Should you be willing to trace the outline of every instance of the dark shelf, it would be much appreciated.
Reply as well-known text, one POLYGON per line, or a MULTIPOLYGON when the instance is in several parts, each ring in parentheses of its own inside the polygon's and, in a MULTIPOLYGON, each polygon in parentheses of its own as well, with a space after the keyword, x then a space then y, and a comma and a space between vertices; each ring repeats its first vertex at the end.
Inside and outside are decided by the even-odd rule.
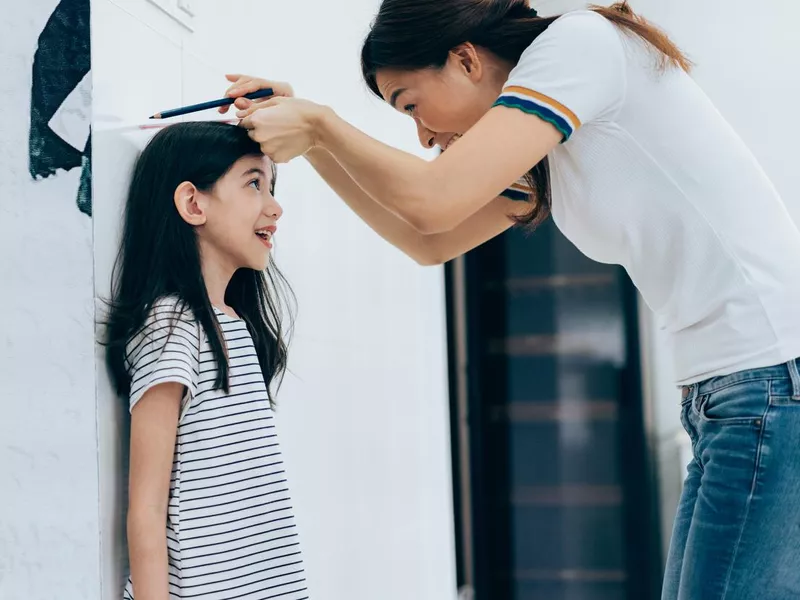
POLYGON ((579 400, 562 400, 551 402, 514 402, 507 405, 494 406, 491 411, 491 418, 497 422, 510 422, 515 424, 530 423, 544 423, 548 422, 559 423, 565 422, 606 421, 616 421, 618 417, 618 406, 614 400, 594 400, 583 399, 579 400))
POLYGON ((623 268, 589 261, 559 232, 552 221, 544 222, 533 235, 517 227, 474 250, 448 269, 449 325, 452 377, 459 382, 452 399, 454 443, 459 583, 474 586, 476 600, 656 600, 660 542, 649 528, 651 487, 646 463, 636 458, 648 454, 643 435, 636 293, 623 268))
POLYGON ((487 291, 494 292, 499 291, 511 293, 530 292, 578 287, 595 287, 614 286, 618 283, 616 277, 612 274, 602 273, 596 274, 555 275, 547 276, 511 278, 504 281, 487 281, 486 286, 487 291))
POLYGON ((616 358, 614 348, 609 346, 605 335, 592 335, 585 333, 559 333, 550 335, 514 335, 504 338, 496 338, 489 341, 488 349, 490 354, 499 354, 517 356, 568 356, 589 358, 600 361, 608 361, 616 358))
POLYGON ((563 569, 559 570, 549 569, 529 569, 516 571, 511 575, 515 580, 522 581, 530 581, 547 582, 552 581, 594 583, 603 582, 622 583, 627 580, 627 573, 623 570, 606 569, 598 570, 583 569, 577 568, 575 569, 563 569))
POLYGON ((623 496, 621 487, 616 485, 574 485, 550 486, 529 486, 517 488, 512 491, 511 504, 517 506, 569 506, 573 507, 580 506, 596 507, 605 506, 621 506, 623 496))

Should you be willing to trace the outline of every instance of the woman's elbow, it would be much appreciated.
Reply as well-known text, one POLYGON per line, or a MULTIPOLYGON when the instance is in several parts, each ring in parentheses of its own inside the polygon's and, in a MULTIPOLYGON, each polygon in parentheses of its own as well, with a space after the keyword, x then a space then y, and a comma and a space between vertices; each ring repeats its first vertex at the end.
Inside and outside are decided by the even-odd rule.
POLYGON ((432 254, 426 254, 422 255, 417 255, 412 257, 415 262, 420 266, 427 267, 440 266, 448 261, 443 259, 432 254))
POLYGON ((432 235, 445 233, 453 229, 457 226, 457 222, 453 219, 451 215, 446 214, 436 208, 429 205, 419 204, 417 208, 408 212, 403 218, 418 232, 423 235, 432 235))
POLYGON ((408 255, 419 265, 425 267, 441 266, 456 257, 451 250, 442 242, 441 236, 431 235, 429 236, 421 236, 421 242, 412 254, 408 255))

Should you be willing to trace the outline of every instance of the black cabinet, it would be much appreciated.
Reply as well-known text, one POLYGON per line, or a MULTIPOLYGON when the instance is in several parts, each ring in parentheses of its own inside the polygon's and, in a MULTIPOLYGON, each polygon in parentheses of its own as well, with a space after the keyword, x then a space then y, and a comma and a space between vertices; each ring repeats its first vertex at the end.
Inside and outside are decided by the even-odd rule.
POLYGON ((517 227, 447 266, 453 439, 460 582, 474 589, 475 600, 646 600, 660 596, 661 560, 655 481, 644 426, 638 340, 636 294, 623 269, 587 260, 548 220, 532 234, 517 227))

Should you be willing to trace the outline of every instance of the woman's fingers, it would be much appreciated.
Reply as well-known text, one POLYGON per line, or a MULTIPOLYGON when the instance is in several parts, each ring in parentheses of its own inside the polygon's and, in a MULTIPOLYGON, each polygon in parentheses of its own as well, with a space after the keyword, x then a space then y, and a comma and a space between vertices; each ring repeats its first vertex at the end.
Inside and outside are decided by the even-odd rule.
POLYGON ((257 104, 255 103, 248 109, 238 111, 236 116, 241 120, 239 125, 247 129, 253 129, 254 127, 252 120, 252 115, 259 110, 272 107, 279 103, 278 99, 273 98, 257 104))
POLYGON ((252 115, 256 111, 262 108, 266 108, 268 106, 264 103, 260 103, 249 107, 245 109, 240 110, 236 113, 236 117, 240 119, 245 119, 252 115))
MULTIPOLYGON (((239 76, 227 90, 226 95, 230 97, 237 97, 249 93, 269 88, 273 90, 275 96, 290 97, 294 95, 294 91, 291 85, 286 82, 274 81, 261 78, 246 76, 239 76)), ((234 76, 225 76, 231 78, 234 76)))
POLYGON ((222 114, 226 114, 233 107, 239 110, 245 110, 251 107, 254 101, 247 98, 239 97, 241 98, 236 98, 235 102, 231 105, 224 106, 219 108, 219 112, 222 114))
MULTIPOLYGON (((238 88, 245 83, 251 81, 253 78, 237 74, 226 74, 225 76, 227 80, 233 83, 225 92, 225 97, 238 97, 243 94, 237 93, 238 88)), ((223 106, 218 109, 218 113, 224 114, 228 113, 230 109, 230 106, 223 106)))
MULTIPOLYGON (((232 84, 225 93, 226 97, 237 99, 234 105, 240 111, 248 111, 254 109, 254 105, 263 103, 266 99, 258 99, 254 101, 242 97, 248 94, 269 88, 273 89, 274 97, 291 97, 294 93, 292 87, 288 83, 271 81, 239 74, 226 74, 226 79, 232 84)), ((220 114, 225 114, 230 110, 229 106, 219 107, 220 114)))
MULTIPOLYGON (((226 97, 237 98, 235 105, 238 109, 248 108, 252 101, 241 96, 258 91, 268 86, 265 81, 243 76, 239 76, 233 85, 229 87, 225 94, 226 97)), ((219 112, 224 114, 228 112, 229 107, 221 107, 219 112)), ((225 76, 230 79, 234 76, 225 76)))
POLYGON ((253 137, 254 126, 253 125, 250 116, 247 117, 240 120, 238 126, 243 128, 247 130, 251 138, 253 137))
POLYGON ((226 93, 227 97, 240 97, 246 94, 258 91, 267 87, 266 82, 251 79, 239 82, 230 87, 226 93))

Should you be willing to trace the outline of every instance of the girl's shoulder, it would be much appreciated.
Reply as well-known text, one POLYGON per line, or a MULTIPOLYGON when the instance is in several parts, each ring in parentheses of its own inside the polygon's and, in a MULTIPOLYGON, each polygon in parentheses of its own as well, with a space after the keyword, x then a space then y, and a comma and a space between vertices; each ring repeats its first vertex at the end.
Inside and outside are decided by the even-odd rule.
POLYGON ((135 347, 140 346, 145 339, 149 340, 167 335, 179 330, 195 337, 199 334, 198 323, 192 310, 184 300, 174 295, 169 295, 158 298, 146 307, 146 313, 142 324, 128 342, 128 351, 135 347))
POLYGON ((186 301, 176 295, 167 295, 159 298, 152 302, 148 311, 148 318, 164 318, 168 317, 186 321, 194 321, 196 320, 193 312, 186 301))
POLYGON ((148 309, 144 325, 145 329, 155 328, 159 329, 165 326, 172 328, 179 326, 183 328, 188 328, 197 329, 199 325, 198 321, 192 309, 184 299, 174 295, 163 296, 152 302, 148 309))
POLYGON ((188 396, 193 398, 198 383, 200 354, 200 341, 199 328, 191 310, 186 303, 176 297, 166 296, 153 301, 146 309, 144 321, 138 331, 130 340, 126 349, 126 364, 131 380, 129 400, 131 410, 143 396, 146 391, 158 384, 168 382, 182 383, 188 391, 188 396))

